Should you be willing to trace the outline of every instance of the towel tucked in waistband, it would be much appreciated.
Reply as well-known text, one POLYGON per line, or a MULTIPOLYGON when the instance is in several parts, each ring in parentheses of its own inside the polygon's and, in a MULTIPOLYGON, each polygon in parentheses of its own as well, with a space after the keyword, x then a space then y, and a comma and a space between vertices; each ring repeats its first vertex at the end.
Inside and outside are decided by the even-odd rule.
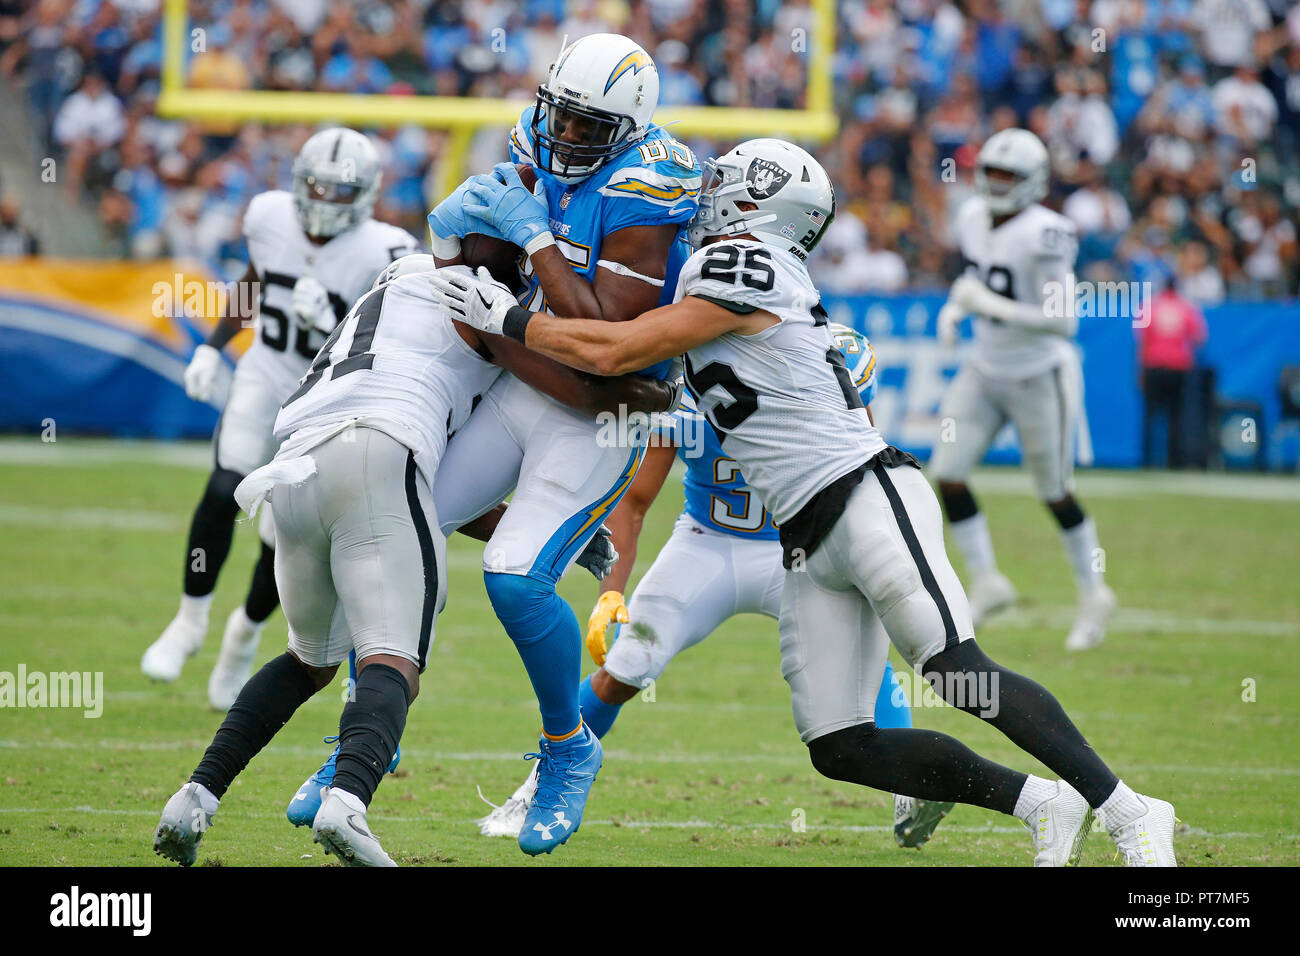
POLYGON ((316 463, 310 455, 302 455, 281 460, 276 459, 252 472, 242 480, 235 490, 235 499, 250 519, 255 517, 262 503, 268 497, 275 486, 282 484, 299 485, 316 474, 316 463))

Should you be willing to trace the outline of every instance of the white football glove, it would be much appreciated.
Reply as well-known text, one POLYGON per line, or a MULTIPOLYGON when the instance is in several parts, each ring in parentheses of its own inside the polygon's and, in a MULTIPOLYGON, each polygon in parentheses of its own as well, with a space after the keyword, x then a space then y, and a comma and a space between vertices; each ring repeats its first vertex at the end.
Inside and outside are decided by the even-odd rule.
POLYGON ((476 276, 468 274, 466 268, 450 267, 431 273, 429 279, 435 301, 452 312, 455 317, 482 331, 501 335, 507 310, 519 304, 507 286, 493 280, 487 268, 480 266, 476 276))
POLYGON ((221 365, 221 354, 219 350, 207 344, 200 344, 196 349, 184 373, 183 379, 186 393, 190 399, 201 402, 208 402, 212 396, 217 375, 221 365))
POLYGON ((948 302, 956 305, 966 313, 988 313, 989 296, 996 296, 985 283, 974 276, 966 274, 961 276, 954 281, 949 293, 948 302))
POLYGON ((308 329, 319 327, 323 329, 333 324, 322 320, 332 318, 334 314, 327 290, 320 281, 311 276, 303 276, 296 281, 292 292, 291 307, 301 329, 308 329))
POLYGON ((953 347, 957 341, 957 328, 960 323, 967 313, 964 309, 949 299, 940 309, 937 319, 937 334, 940 344, 947 348, 953 347))

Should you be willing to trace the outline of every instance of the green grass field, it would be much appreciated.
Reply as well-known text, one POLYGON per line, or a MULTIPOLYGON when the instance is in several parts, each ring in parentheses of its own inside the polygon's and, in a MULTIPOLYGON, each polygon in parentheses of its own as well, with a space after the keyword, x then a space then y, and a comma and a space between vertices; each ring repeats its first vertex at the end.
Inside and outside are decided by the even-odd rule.
MULTIPOLYGON (((1134 788, 1172 800, 1183 823, 1175 846, 1183 865, 1296 864, 1297 840, 1300 593, 1300 486, 1294 480, 1096 473, 1081 478, 1080 495, 1099 524, 1109 577, 1123 605, 1106 645, 1081 656, 1067 656, 1062 643, 1072 614, 1073 588, 1053 527, 1018 472, 989 471, 974 483, 988 511, 1002 566, 1021 589, 1023 607, 980 633, 989 655, 1051 687, 1098 750, 1134 788)), ((606 741, 606 759, 581 832, 551 857, 529 861, 510 840, 480 838, 472 821, 484 811, 475 787, 500 802, 528 770, 520 755, 535 748, 539 717, 522 665, 487 604, 479 570, 480 544, 459 538, 450 543, 450 595, 424 681, 406 729, 402 767, 379 788, 369 819, 391 854, 405 864, 522 865, 1027 865, 1031 843, 1014 819, 959 806, 923 851, 901 851, 892 843, 889 796, 818 777, 796 735, 780 670, 775 622, 755 616, 738 617, 674 664, 656 686, 655 701, 633 700, 606 741)), ((221 719, 206 707, 206 684, 226 615, 243 596, 256 546, 253 530, 243 524, 217 593, 208 642, 175 686, 152 685, 139 671, 139 657, 175 611, 187 520, 205 479, 205 452, 197 446, 123 445, 64 438, 55 445, 17 439, 0 442, 0 672, 102 671, 106 698, 98 720, 71 709, 0 709, 0 864, 153 865, 151 834, 165 799, 187 778, 221 719)), ((296 788, 327 753, 341 703, 337 687, 308 702, 233 786, 200 850, 200 865, 322 865, 328 862, 307 831, 290 828, 282 812, 296 788)), ((1047 773, 981 722, 942 706, 913 709, 915 723, 955 734, 984 754, 1026 770, 1047 773)), ((648 567, 681 504, 672 483, 647 520, 638 573, 648 567)), ((590 576, 576 568, 561 587, 584 622, 596 591, 590 576)), ((278 612, 263 636, 262 661, 283 651, 286 626, 278 612)), ((1084 852, 1087 865, 1113 865, 1110 840, 1096 832, 1084 852)))

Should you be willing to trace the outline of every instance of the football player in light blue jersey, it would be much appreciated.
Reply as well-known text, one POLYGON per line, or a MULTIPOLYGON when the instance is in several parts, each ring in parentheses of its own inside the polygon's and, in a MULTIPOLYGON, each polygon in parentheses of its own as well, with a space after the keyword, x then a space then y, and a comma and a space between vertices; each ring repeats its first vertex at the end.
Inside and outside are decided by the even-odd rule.
MULTIPOLYGON (((626 37, 599 33, 566 45, 509 138, 513 160, 533 166, 539 180, 532 190, 524 185, 513 161, 468 180, 429 214, 435 256, 441 264, 458 260, 461 237, 476 233, 504 239, 524 249, 527 287, 519 298, 528 308, 623 322, 672 300, 681 266, 690 253, 680 230, 697 212, 701 172, 693 153, 650 122, 658 101, 658 73, 648 53, 626 37)), ((539 787, 519 834, 519 847, 528 854, 549 853, 577 830, 604 751, 582 720, 578 691, 581 674, 582 632, 573 610, 556 592, 556 584, 627 490, 645 454, 644 429, 630 424, 611 441, 600 422, 559 405, 512 376, 503 374, 449 445, 438 474, 435 508, 444 527, 456 527, 491 509, 513 490, 510 506, 484 550, 484 580, 491 604, 521 656, 539 702, 543 727, 536 757, 539 787)), ((671 362, 664 361, 643 373, 667 379, 671 362)))
MULTIPOLYGON (((599 668, 584 680, 580 690, 583 719, 600 738, 613 726, 623 704, 654 682, 678 653, 702 641, 727 619, 741 613, 759 613, 777 619, 784 576, 777 524, 743 479, 738 463, 723 451, 716 433, 697 409, 687 394, 672 415, 656 416, 658 427, 643 465, 622 503, 608 521, 620 558, 612 573, 602 581, 602 592, 589 621, 586 644, 599 668), (685 464, 684 485, 685 507, 669 539, 625 606, 622 592, 632 572, 642 520, 678 457, 685 464)), ((842 324, 830 326, 852 381, 867 407, 874 397, 877 383, 875 353, 864 335, 842 324)), ((901 847, 921 847, 953 804, 922 801, 895 795, 895 837, 901 847)), ((481 833, 491 836, 515 836, 522 825, 535 783, 532 774, 509 800, 479 821, 481 833)), ((879 728, 911 727, 909 705, 888 663, 876 698, 875 721, 879 728)))

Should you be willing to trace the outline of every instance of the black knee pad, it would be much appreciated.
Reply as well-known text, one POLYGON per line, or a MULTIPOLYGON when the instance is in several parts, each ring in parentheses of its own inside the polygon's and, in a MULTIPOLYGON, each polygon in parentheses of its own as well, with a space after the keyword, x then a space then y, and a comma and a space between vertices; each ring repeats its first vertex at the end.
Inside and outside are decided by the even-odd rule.
POLYGON ((974 516, 978 513, 978 506, 969 489, 964 485, 958 490, 952 490, 940 484, 940 495, 943 502, 945 513, 950 523, 965 520, 974 516))
POLYGON ((233 471, 217 467, 211 474, 199 506, 206 516, 228 518, 232 521, 240 510, 234 496, 236 488, 245 476, 233 471))
POLYGON ((1069 530, 1081 524, 1086 520, 1086 516, 1075 499, 1071 496, 1063 502, 1056 505, 1049 505, 1049 509, 1058 522, 1061 530, 1069 530))
POLYGON ((863 754, 879 731, 874 722, 866 722, 818 737, 807 744, 812 764, 817 771, 828 778, 840 780, 855 780, 855 771, 861 762, 863 754))
POLYGON ((989 671, 1001 668, 989 658, 975 640, 965 640, 936 654, 926 661, 921 669, 925 679, 932 683, 946 674, 953 673, 989 671))

